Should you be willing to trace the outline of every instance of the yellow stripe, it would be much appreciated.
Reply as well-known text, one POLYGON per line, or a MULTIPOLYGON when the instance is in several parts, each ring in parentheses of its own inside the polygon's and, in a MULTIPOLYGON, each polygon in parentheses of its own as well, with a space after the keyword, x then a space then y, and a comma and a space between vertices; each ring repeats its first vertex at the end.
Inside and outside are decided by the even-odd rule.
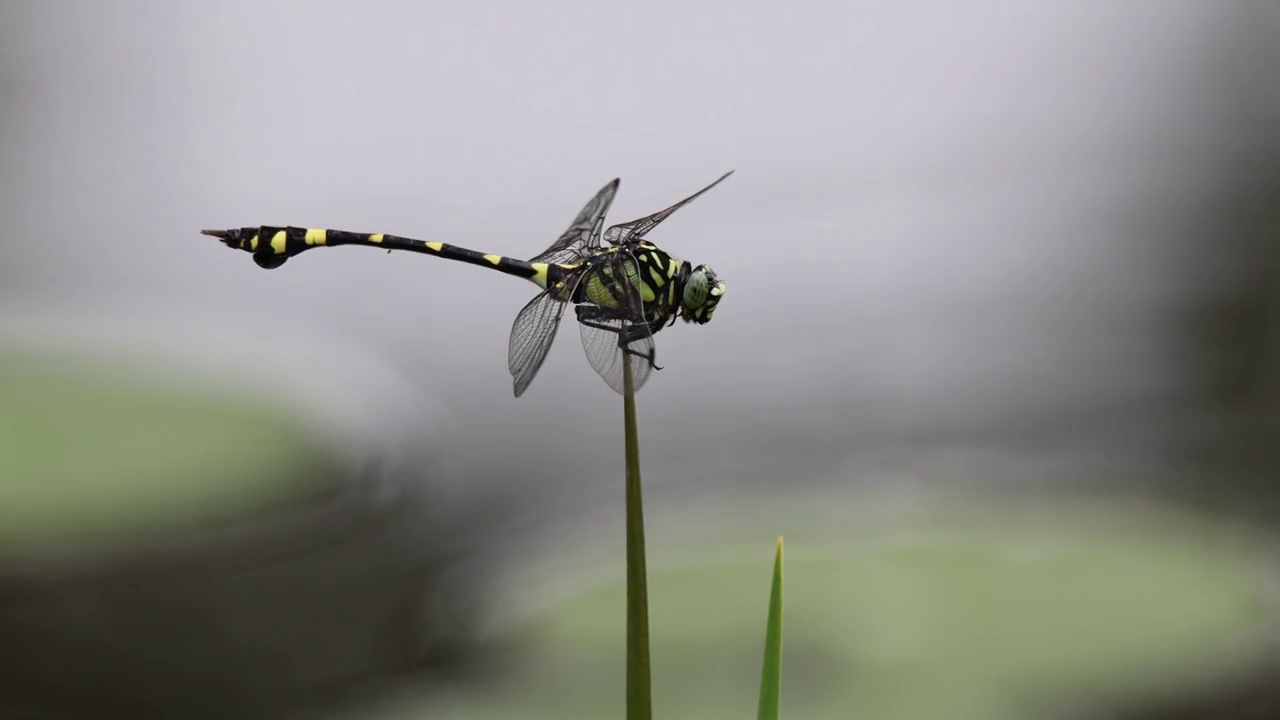
POLYGON ((286 250, 286 232, 282 230, 276 232, 271 239, 270 244, 272 251, 276 254, 284 254, 286 250))
POLYGON ((305 236, 305 242, 307 246, 322 246, 326 244, 327 240, 327 230, 321 229, 307 229, 305 236))
POLYGON ((437 242, 425 242, 426 247, 437 253, 441 252, 443 247, 443 243, 437 242))
POLYGON ((541 287, 546 287, 548 279, 548 271, 549 265, 546 263, 532 263, 531 265, 535 271, 535 275, 530 279, 535 283, 541 287))
POLYGON ((487 254, 483 256, 485 260, 496 266, 499 265, 503 257, 498 255, 492 254, 487 254))
POLYGON ((248 246, 250 251, 256 251, 258 244, 258 236, 256 233, 248 242, 248 246))
POLYGON ((368 237, 368 241, 375 244, 381 244, 384 238, 384 234, 380 233, 376 233, 378 234, 373 234, 368 237))
POLYGON ((678 271, 678 264, 673 260, 668 262, 667 272, 668 278, 674 278, 678 271))
POLYGON ((654 280, 657 287, 661 287, 664 283, 664 279, 658 268, 649 265, 649 274, 654 280))

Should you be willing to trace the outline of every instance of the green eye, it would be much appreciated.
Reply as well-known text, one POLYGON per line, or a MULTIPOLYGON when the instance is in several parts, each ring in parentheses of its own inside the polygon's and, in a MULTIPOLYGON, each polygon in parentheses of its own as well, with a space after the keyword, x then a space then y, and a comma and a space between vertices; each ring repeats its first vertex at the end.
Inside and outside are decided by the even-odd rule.
POLYGON ((697 308, 702 306, 706 302, 709 290, 709 282, 705 273, 700 271, 695 271, 689 278, 686 283, 683 296, 683 303, 686 307, 693 308, 697 308))

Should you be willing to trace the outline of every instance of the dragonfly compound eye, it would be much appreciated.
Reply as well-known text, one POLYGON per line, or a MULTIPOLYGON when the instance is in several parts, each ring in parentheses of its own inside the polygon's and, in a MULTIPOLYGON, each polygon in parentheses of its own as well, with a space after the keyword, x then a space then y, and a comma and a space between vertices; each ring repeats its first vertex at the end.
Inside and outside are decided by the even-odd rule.
POLYGON ((725 291, 724 283, 720 282, 712 269, 704 265, 699 265, 690 274, 685 285, 682 299, 687 318, 699 324, 704 324, 710 320, 715 308, 725 291))

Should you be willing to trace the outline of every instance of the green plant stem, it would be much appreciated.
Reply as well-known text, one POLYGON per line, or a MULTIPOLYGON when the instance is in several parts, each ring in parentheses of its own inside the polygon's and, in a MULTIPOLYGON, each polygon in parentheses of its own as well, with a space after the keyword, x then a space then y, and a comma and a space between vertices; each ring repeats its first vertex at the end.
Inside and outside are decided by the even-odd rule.
POLYGON ((651 720, 652 712, 646 565, 640 468, 639 464, 638 439, 633 380, 630 358, 624 357, 623 361, 626 476, 625 500, 626 504, 627 624, 626 672, 626 720, 651 720))
POLYGON ((783 578, 783 537, 778 537, 768 613, 764 655, 758 709, 758 720, 776 720, 779 716, 781 672, 783 578))

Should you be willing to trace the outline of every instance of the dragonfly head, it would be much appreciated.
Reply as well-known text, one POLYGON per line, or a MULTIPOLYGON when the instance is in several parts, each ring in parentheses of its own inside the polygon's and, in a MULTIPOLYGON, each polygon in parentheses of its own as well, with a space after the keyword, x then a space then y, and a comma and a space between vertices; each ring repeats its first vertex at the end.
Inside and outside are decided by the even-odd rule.
POLYGON ((680 315, 685 321, 703 324, 708 323, 725 291, 725 284, 719 280, 715 273, 709 266, 699 265, 690 272, 684 284, 680 315))

